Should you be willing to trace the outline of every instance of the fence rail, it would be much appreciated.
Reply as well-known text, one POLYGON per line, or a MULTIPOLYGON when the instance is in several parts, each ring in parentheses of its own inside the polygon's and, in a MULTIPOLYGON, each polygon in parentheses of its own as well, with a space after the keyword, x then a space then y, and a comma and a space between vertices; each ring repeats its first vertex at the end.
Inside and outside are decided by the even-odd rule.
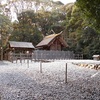
POLYGON ((27 54, 29 53, 25 54, 21 53, 13 53, 9 55, 10 57, 9 56, 10 60, 9 58, 10 61, 20 59, 22 60, 23 59, 39 60, 52 60, 57 59, 58 60, 63 59, 61 60, 66 59, 83 59, 83 55, 81 54, 75 54, 71 51, 51 51, 39 50, 35 50, 34 53, 29 54, 31 53, 27 54))

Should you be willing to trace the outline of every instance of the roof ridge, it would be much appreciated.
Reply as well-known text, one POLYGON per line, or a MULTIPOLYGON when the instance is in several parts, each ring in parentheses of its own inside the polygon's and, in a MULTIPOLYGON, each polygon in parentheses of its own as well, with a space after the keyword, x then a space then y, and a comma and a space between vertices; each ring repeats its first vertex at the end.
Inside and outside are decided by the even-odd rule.
POLYGON ((29 42, 17 41, 8 41, 11 42, 22 43, 31 43, 33 42, 29 42))
POLYGON ((48 39, 49 38, 58 36, 60 34, 50 34, 52 35, 45 36, 44 39, 48 39))

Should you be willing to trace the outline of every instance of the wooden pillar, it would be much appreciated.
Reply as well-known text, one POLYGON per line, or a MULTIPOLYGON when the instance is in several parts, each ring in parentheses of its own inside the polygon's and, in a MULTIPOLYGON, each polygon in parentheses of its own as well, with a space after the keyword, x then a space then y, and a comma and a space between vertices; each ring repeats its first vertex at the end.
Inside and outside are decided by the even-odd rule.
POLYGON ((1 44, 1 61, 3 61, 3 48, 1 44))
POLYGON ((67 83, 67 64, 66 62, 65 74, 65 83, 67 83))
POLYGON ((40 73, 42 73, 42 61, 40 61, 40 73))
POLYGON ((22 54, 20 52, 20 62, 22 66, 22 54))
POLYGON ((27 65, 29 69, 29 59, 27 59, 27 65))

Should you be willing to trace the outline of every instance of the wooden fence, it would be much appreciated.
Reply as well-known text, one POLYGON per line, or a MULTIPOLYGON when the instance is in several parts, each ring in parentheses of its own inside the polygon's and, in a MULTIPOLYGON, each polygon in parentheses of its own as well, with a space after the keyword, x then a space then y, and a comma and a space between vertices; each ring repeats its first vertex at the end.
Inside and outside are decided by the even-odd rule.
POLYGON ((30 54, 26 53, 28 54, 18 53, 13 53, 9 55, 11 57, 7 57, 10 59, 7 59, 11 61, 21 59, 22 60, 26 59, 35 60, 56 60, 54 59, 58 60, 62 59, 60 60, 69 59, 83 59, 83 55, 81 54, 75 54, 71 51, 51 51, 39 50, 35 50, 34 53, 30 54))
POLYGON ((34 51, 34 57, 33 55, 34 59, 48 59, 46 60, 51 59, 59 59, 57 60, 62 59, 74 59, 74 53, 71 51, 49 51, 41 50, 38 50, 34 51))

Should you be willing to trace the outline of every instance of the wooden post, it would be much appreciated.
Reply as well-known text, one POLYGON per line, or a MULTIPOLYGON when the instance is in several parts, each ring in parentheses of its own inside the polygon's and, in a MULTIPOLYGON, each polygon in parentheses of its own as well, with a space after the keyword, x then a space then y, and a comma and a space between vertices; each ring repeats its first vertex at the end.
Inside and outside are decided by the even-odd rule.
POLYGON ((29 69, 29 51, 27 51, 27 63, 29 69))
POLYGON ((11 54, 11 61, 13 64, 13 58, 14 54, 12 52, 11 54))
POLYGON ((42 61, 40 61, 40 73, 42 73, 42 61))
POLYGON ((20 64, 21 62, 21 52, 20 55, 19 59, 20 57, 20 64))
POLYGON ((20 62, 22 66, 22 56, 20 52, 20 62))
POLYGON ((17 56, 16 58, 16 64, 17 62, 17 56))
POLYGON ((65 74, 65 83, 67 83, 67 64, 66 62, 65 74))
POLYGON ((3 61, 3 48, 1 44, 1 61, 3 61))
POLYGON ((33 53, 31 53, 30 57, 31 55, 31 63, 33 59, 33 53))
MULTIPOLYGON (((1 33, 0 31, 1 35, 1 49, 0 47, 1 51, 1 61, 3 61, 3 38, 2 34, 3 36, 2 31, 2 27, 1 29, 1 33)), ((2 26, 2 25, 1 24, 1 26, 2 26)))
POLYGON ((27 59, 27 64, 29 69, 29 59, 27 59))

